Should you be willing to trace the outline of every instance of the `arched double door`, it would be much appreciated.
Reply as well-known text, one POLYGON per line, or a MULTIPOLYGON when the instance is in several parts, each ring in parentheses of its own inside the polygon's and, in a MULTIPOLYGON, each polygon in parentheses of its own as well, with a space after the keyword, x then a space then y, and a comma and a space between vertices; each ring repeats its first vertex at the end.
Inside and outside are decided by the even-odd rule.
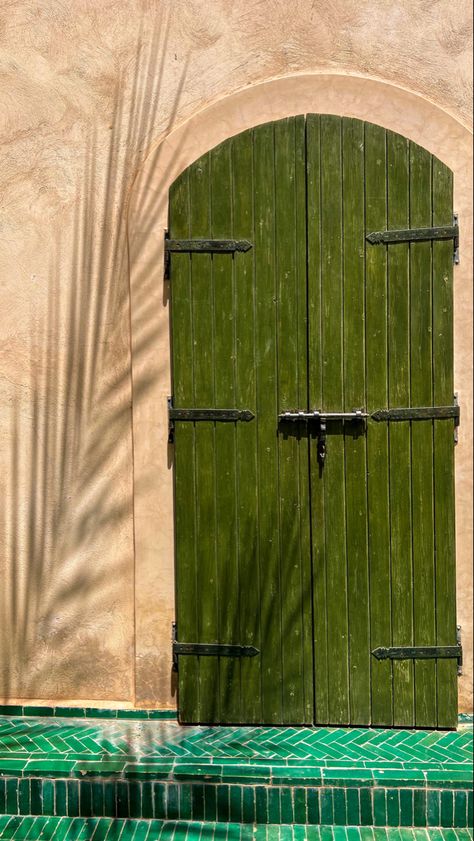
POLYGON ((455 727, 457 719, 453 456, 454 438, 452 287, 453 263, 452 173, 445 165, 408 139, 375 125, 336 116, 304 115, 258 126, 224 142, 187 168, 170 189, 169 246, 171 291, 173 391, 170 413, 174 436, 178 698, 181 722, 455 727))

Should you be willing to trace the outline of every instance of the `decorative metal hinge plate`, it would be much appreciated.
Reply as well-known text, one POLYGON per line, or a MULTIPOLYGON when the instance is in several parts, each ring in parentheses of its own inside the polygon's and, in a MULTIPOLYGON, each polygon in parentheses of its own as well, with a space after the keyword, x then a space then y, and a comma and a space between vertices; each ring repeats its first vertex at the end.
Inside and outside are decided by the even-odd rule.
POLYGON ((461 633, 461 627, 457 626, 456 634, 457 636, 457 644, 452 646, 410 646, 388 647, 377 647, 370 653, 378 660, 404 660, 411 659, 415 660, 428 659, 457 659, 458 663, 458 674, 462 674, 462 656, 461 633))
POLYGON ((454 258, 454 263, 459 264, 459 237, 458 214, 454 214, 453 219, 453 224, 448 226, 440 226, 421 228, 413 228, 372 232, 366 235, 366 240, 371 244, 391 244, 413 242, 418 242, 440 240, 453 240, 454 258))
POLYGON ((172 402, 172 398, 168 397, 168 439, 169 443, 173 443, 174 439, 175 421, 199 422, 206 421, 233 422, 239 421, 244 422, 248 422, 255 418, 254 414, 250 410, 203 408, 174 408, 172 402))
POLYGON ((459 405, 455 404, 450 406, 416 407, 381 409, 371 414, 371 419, 377 422, 386 421, 394 422, 410 420, 412 421, 432 419, 436 419, 440 420, 454 418, 456 426, 459 425, 460 415, 460 410, 459 405))
POLYGON ((176 623, 173 623, 173 667, 174 671, 178 671, 178 656, 185 655, 206 656, 245 657, 253 657, 260 654, 260 650, 253 646, 228 644, 206 643, 188 643, 178 642, 176 638, 177 633, 176 628, 176 623))
POLYGON ((202 253, 233 254, 237 252, 246 252, 252 248, 252 244, 249 240, 223 239, 206 239, 202 238, 186 239, 169 239, 165 233, 165 278, 169 280, 170 268, 170 253, 202 253))

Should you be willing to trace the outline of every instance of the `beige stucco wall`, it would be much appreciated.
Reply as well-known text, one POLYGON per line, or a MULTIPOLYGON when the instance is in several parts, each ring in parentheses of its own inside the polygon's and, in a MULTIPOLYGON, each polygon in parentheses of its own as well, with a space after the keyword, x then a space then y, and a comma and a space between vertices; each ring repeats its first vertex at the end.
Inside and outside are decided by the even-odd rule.
POLYGON ((41 5, 23 0, 0 11, 1 129, 4 152, 0 180, 0 280, 2 295, 0 362, 2 565, 0 572, 0 696, 3 702, 31 701, 101 705, 175 706, 170 668, 170 628, 173 615, 173 535, 171 479, 166 440, 166 397, 169 392, 168 308, 162 276, 162 235, 166 222, 168 186, 179 172, 202 152, 243 128, 294 113, 327 112, 360 117, 398 131, 438 154, 455 172, 455 205, 461 220, 461 263, 455 270, 455 367, 463 418, 456 458, 458 609, 467 660, 461 683, 461 710, 472 710, 471 550, 472 546, 472 356, 470 85, 470 3, 462 1, 297 0, 290 6, 282 0, 188 0, 128 2, 124 0, 46 0, 41 5))

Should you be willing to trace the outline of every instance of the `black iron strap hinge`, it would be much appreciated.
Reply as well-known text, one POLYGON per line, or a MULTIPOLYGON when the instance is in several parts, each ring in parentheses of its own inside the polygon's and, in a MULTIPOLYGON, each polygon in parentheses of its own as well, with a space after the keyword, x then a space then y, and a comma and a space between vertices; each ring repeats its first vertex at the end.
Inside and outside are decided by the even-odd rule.
POLYGON ((165 258, 165 278, 169 280, 170 274, 170 255, 173 253, 228 254, 233 254, 237 252, 246 252, 252 248, 252 243, 244 239, 240 240, 234 239, 207 239, 203 238, 183 239, 170 239, 165 232, 164 254, 165 258))
POLYGON ((255 417, 252 411, 245 409, 189 408, 174 408, 171 396, 168 399, 168 442, 173 443, 174 439, 175 421, 199 422, 208 421, 231 422, 249 422, 255 417))
POLYGON ((253 646, 244 645, 209 643, 188 643, 178 642, 176 638, 177 636, 176 623, 173 622, 172 628, 173 640, 172 644, 173 660, 173 670, 178 671, 178 657, 182 655, 207 656, 244 657, 253 657, 260 654, 260 650, 253 646))
POLYGON ((414 660, 425 659, 456 659, 458 663, 458 675, 462 674, 462 657, 461 632, 461 626, 458 625, 456 633, 457 639, 457 644, 452 646, 411 646, 377 647, 370 653, 378 660, 405 660, 410 659, 414 660))
POLYGON ((421 228, 414 228, 371 232, 366 235, 366 240, 371 244, 389 244, 430 241, 439 240, 453 240, 453 254, 455 263, 459 264, 459 237, 458 214, 454 214, 452 225, 421 228))

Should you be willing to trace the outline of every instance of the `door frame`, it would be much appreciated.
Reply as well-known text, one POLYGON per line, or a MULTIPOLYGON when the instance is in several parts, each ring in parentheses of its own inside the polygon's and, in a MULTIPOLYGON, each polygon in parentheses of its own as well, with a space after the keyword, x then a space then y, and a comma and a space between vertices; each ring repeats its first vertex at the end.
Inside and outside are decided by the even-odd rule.
MULTIPOLYGON (((336 113, 375 123, 404 135, 436 155, 453 171, 455 182, 455 210, 459 213, 461 229, 461 261, 454 274, 455 374, 463 418, 472 400, 471 365, 465 363, 471 353, 472 322, 467 323, 464 314, 472 311, 472 286, 469 280, 469 236, 468 225, 472 188, 469 172, 471 135, 467 129, 446 112, 418 96, 394 86, 361 77, 309 74, 262 83, 223 99, 191 118, 156 144, 136 178, 130 196, 128 221, 130 272, 131 334, 132 369, 136 588, 135 601, 137 620, 136 643, 136 703, 157 699, 161 706, 172 706, 170 625, 174 615, 174 576, 172 478, 166 451, 167 420, 166 397, 169 392, 169 331, 166 287, 163 283, 163 233, 167 225, 168 188, 178 174, 204 152, 245 128, 299 113, 336 113), (157 317, 153 325, 154 343, 143 352, 143 300, 144 278, 149 305, 157 317), (143 379, 150 383, 144 397, 139 385, 143 379), (156 671, 150 684, 150 663, 156 671)), ((472 498, 472 444, 462 425, 456 455, 456 540, 459 619, 463 627, 463 645, 465 649, 465 674, 460 681, 460 710, 469 709, 472 648, 470 585, 472 579, 470 563, 471 502, 472 498)))

